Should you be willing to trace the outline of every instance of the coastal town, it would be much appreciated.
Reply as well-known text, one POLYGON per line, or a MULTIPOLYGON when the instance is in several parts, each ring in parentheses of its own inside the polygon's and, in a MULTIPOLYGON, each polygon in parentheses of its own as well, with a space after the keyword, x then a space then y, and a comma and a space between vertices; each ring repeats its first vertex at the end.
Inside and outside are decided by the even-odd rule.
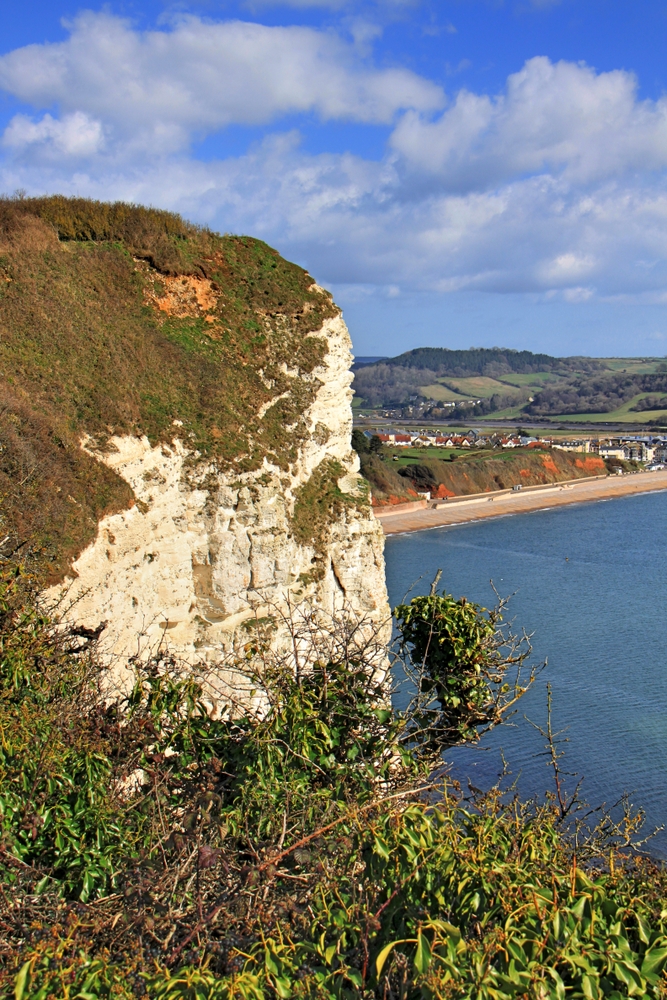
POLYGON ((667 488, 667 436, 646 434, 599 437, 534 436, 518 428, 512 433, 500 431, 483 433, 475 429, 454 433, 423 426, 412 431, 392 429, 355 429, 352 442, 359 455, 361 472, 369 484, 372 507, 386 534, 415 530, 568 504, 667 488))
POLYGON ((601 438, 583 437, 576 439, 564 439, 546 436, 531 436, 523 434, 481 433, 472 429, 463 434, 451 433, 425 429, 412 432, 398 431, 373 432, 366 430, 365 435, 369 438, 376 437, 383 445, 396 448, 423 448, 462 449, 481 449, 550 448, 567 452, 599 455, 603 459, 616 459, 640 463, 650 470, 664 468, 667 461, 667 435, 627 435, 601 438))

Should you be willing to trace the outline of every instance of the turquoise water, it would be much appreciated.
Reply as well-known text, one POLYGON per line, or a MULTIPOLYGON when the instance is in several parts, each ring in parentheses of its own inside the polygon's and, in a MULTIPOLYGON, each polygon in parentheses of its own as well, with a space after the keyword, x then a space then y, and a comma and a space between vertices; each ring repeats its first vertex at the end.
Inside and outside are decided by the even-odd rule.
MULTIPOLYGON (((502 596, 514 594, 508 615, 533 634, 534 660, 548 658, 548 664, 522 702, 511 726, 502 726, 486 736, 479 746, 454 750, 448 756, 458 777, 467 776, 477 787, 489 787, 501 771, 501 748, 523 795, 543 794, 550 785, 550 773, 540 757, 544 742, 523 716, 543 725, 546 719, 546 682, 552 682, 554 727, 568 730, 564 768, 584 778, 583 793, 589 804, 615 803, 624 792, 647 812, 647 828, 667 824, 667 577, 667 492, 656 493, 572 506, 389 537, 386 546, 387 582, 392 606, 400 602, 412 586, 411 595, 427 592, 437 568, 443 569, 441 585, 456 596, 464 595, 488 607, 495 602, 490 579, 502 596)), ((652 840, 650 852, 667 858, 667 831, 652 840)))

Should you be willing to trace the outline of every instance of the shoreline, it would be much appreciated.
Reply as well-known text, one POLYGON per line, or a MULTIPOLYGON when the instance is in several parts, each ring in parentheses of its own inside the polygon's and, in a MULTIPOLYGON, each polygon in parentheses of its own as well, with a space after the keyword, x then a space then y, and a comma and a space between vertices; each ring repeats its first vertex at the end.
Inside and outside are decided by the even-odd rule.
POLYGON ((555 483, 534 492, 505 493, 499 496, 492 494, 486 499, 475 497, 467 501, 464 497, 456 498, 456 502, 436 508, 424 508, 407 512, 374 511, 376 518, 382 525, 385 535, 404 533, 469 522, 489 518, 530 512, 569 504, 609 499, 667 489, 667 469, 654 472, 631 473, 620 477, 610 476, 604 479, 570 481, 566 484, 555 483))

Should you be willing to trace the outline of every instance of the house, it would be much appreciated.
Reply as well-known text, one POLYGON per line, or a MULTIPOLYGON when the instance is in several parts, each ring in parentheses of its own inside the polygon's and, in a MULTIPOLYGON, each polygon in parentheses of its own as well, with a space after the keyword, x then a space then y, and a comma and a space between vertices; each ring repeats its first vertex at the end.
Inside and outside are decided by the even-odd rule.
POLYGON ((584 439, 580 440, 554 442, 552 446, 554 449, 572 452, 590 453, 591 449, 591 441, 588 439, 584 439))
POLYGON ((624 458, 631 461, 648 462, 652 461, 654 457, 655 449, 651 446, 642 441, 626 441, 623 445, 624 458))
POLYGON ((600 457, 604 459, 611 458, 624 459, 626 458, 624 447, 621 442, 601 442, 598 451, 600 457))

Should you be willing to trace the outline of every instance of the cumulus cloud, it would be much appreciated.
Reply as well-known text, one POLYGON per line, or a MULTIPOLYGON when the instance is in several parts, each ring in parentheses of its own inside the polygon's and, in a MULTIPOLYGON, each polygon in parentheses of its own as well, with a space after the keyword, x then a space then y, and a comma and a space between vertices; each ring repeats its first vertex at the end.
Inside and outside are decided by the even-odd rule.
POLYGON ((63 42, 25 46, 0 57, 0 87, 23 102, 39 108, 57 104, 67 114, 77 112, 105 122, 117 139, 158 152, 173 152, 185 147, 195 133, 208 134, 231 124, 260 125, 289 114, 314 113, 324 120, 342 119, 367 123, 391 123, 399 110, 409 108, 428 113, 443 105, 443 93, 437 85, 403 68, 375 69, 360 58, 355 48, 334 33, 303 27, 272 27, 241 21, 210 23, 195 17, 184 18, 169 30, 137 32, 126 22, 108 14, 87 12, 74 21, 69 38, 63 42))
POLYGON ((0 59, 0 86, 35 108, 36 118, 17 114, 3 134, 0 188, 60 191, 158 204, 222 230, 253 232, 306 264, 323 281, 349 286, 454 291, 463 289, 551 296, 576 304, 601 296, 662 301, 667 293, 667 100, 639 101, 634 76, 622 71, 599 73, 584 65, 534 58, 510 78, 500 95, 460 91, 443 110, 443 95, 436 85, 402 69, 380 70, 336 35, 305 28, 273 28, 238 22, 211 24, 190 17, 165 30, 141 33, 109 15, 89 14, 75 22, 67 42, 19 49, 0 59), (386 156, 380 162, 349 154, 305 153, 298 130, 280 131, 280 118, 300 112, 343 121, 389 123, 392 130, 386 156), (190 141, 232 123, 272 123, 264 139, 242 156, 204 163, 188 154, 190 141))
POLYGON ((579 184, 615 176, 630 170, 662 170, 667 162, 667 99, 638 102, 636 78, 623 70, 597 74, 587 66, 564 62, 552 63, 544 56, 530 59, 520 71, 508 77, 506 93, 493 97, 462 90, 441 116, 433 121, 413 110, 405 114, 392 136, 392 145, 411 169, 437 177, 444 186, 461 190, 491 186, 525 173, 556 172, 579 184))
POLYGON ((103 146, 104 137, 101 123, 92 119, 82 112, 78 111, 55 120, 48 112, 36 123, 22 113, 13 117, 2 136, 2 143, 5 148, 19 154, 38 150, 50 159, 89 157, 99 152, 103 146))

